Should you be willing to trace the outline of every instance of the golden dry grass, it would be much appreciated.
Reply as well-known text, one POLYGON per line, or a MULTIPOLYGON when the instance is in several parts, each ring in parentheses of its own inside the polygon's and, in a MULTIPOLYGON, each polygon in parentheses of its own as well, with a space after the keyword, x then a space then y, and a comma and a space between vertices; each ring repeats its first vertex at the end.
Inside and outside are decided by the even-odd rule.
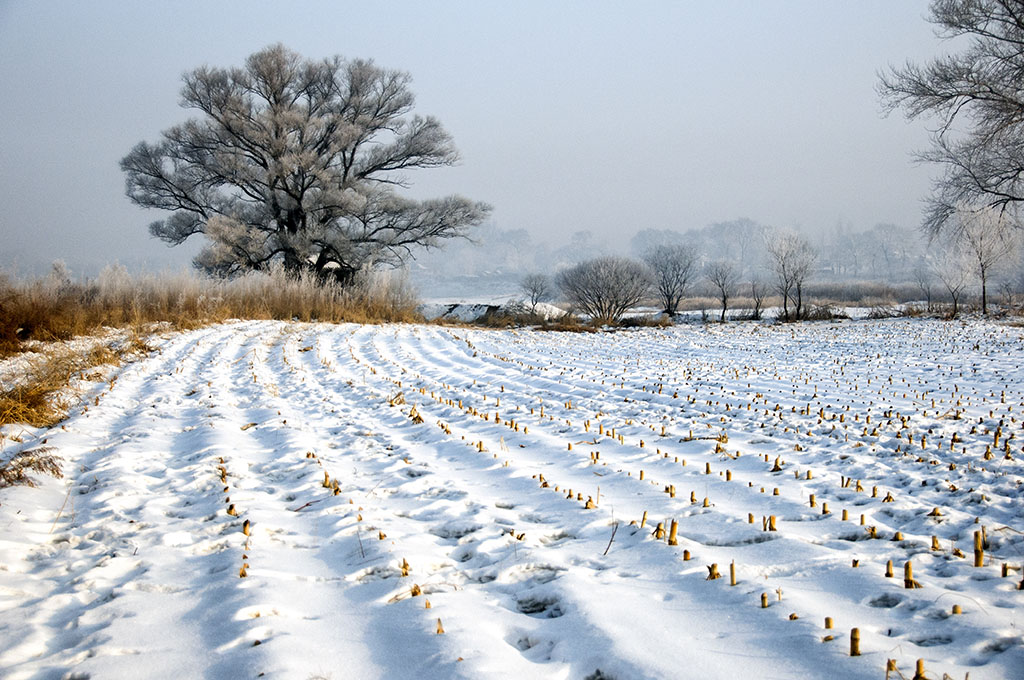
POLYGON ((192 275, 129 275, 123 268, 109 267, 96 279, 77 284, 57 275, 30 281, 15 281, 0 273, 0 358, 21 352, 29 341, 57 342, 92 334, 105 327, 131 329, 129 341, 116 348, 102 342, 89 343, 88 348, 76 351, 66 346, 46 350, 28 363, 26 369, 13 384, 0 385, 0 427, 16 422, 36 427, 49 427, 64 419, 71 396, 66 390, 74 377, 95 366, 119 362, 125 353, 144 353, 150 351, 144 340, 145 329, 156 323, 170 324, 175 329, 189 329, 234 318, 369 323, 388 321, 418 321, 416 295, 404 277, 388 272, 370 273, 347 288, 309 276, 289 277, 280 272, 256 274, 231 280, 214 280, 192 275))
POLYGON ((120 363, 122 354, 127 351, 137 351, 137 346, 134 342, 118 350, 102 343, 97 343, 87 348, 76 350, 66 347, 53 348, 30 361, 22 376, 11 385, 0 389, 0 427, 13 423, 20 423, 35 427, 50 427, 65 417, 70 395, 65 392, 73 378, 96 366, 120 363))
POLYGON ((123 268, 107 267, 97 279, 79 283, 53 276, 31 281, 14 281, 0 274, 0 357, 20 351, 25 340, 58 341, 92 333, 101 327, 137 327, 163 321, 178 329, 189 329, 234 318, 367 323, 420 320, 416 312, 417 298, 406 278, 393 272, 371 272, 349 287, 322 281, 312 276, 289 277, 279 271, 268 274, 254 274, 230 280, 207 279, 196 275, 129 275, 123 268))

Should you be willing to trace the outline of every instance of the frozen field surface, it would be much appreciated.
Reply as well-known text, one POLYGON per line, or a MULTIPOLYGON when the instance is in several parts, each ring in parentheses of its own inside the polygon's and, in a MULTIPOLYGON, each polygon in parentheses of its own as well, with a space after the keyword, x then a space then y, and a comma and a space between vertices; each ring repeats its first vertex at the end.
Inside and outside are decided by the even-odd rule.
POLYGON ((2 457, 45 445, 64 460, 64 479, 37 477, 38 486, 0 489, 0 678, 565 678, 576 680, 659 678, 884 678, 889 659, 908 680, 921 658, 928 678, 1017 679, 1024 677, 1024 451, 1024 343, 1021 329, 989 323, 894 320, 786 325, 743 323, 576 334, 398 325, 372 326, 237 322, 151 340, 160 350, 87 387, 84 400, 65 423, 48 431, 6 427, 2 457), (861 655, 850 656, 852 628, 859 629, 861 655))

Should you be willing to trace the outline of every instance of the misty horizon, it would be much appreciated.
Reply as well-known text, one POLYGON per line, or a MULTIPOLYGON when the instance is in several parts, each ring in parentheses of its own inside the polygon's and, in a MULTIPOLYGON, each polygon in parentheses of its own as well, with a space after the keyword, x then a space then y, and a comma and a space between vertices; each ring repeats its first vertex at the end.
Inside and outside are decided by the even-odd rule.
POLYGON ((177 106, 182 73, 203 64, 231 68, 270 43, 281 42, 308 58, 359 57, 411 73, 417 113, 436 116, 453 136, 462 160, 456 167, 414 172, 409 193, 414 199, 457 193, 493 204, 489 227, 505 231, 524 230, 536 242, 559 248, 587 230, 613 250, 628 249, 630 238, 645 230, 689 231, 741 218, 814 236, 840 226, 858 232, 886 223, 913 230, 920 222, 921 198, 927 193, 930 169, 912 164, 911 154, 927 145, 926 127, 894 115, 883 118, 875 90, 878 72, 890 65, 934 55, 942 46, 923 17, 927 3, 795 3, 772 8, 731 2, 713 7, 526 4, 513 8, 468 2, 432 7, 401 3, 382 8, 313 6, 296 18, 259 4, 246 14, 245 31, 224 32, 237 22, 234 6, 124 7, 114 3, 56 6, 13 2, 0 5, 0 76, 13 94, 0 103, 0 176, 6 210, 0 216, 5 242, 0 268, 22 274, 42 274, 59 258, 78 276, 94 276, 104 265, 117 262, 136 272, 187 269, 200 243, 170 248, 149 236, 147 224, 166 215, 134 207, 126 197, 118 161, 134 145, 196 114, 177 106))

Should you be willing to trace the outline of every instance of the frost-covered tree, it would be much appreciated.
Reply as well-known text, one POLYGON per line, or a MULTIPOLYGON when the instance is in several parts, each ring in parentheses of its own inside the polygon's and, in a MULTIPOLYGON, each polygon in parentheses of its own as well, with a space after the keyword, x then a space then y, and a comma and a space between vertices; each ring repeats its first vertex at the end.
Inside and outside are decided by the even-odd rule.
POLYGON ((1018 0, 932 0, 928 20, 937 26, 939 37, 955 41, 960 51, 936 58, 924 65, 910 63, 882 74, 878 88, 884 105, 891 111, 902 108, 908 118, 929 117, 936 121, 931 148, 920 157, 943 167, 944 173, 935 181, 922 227, 933 236, 954 225, 956 211, 961 205, 987 206, 1016 215, 1024 199, 1024 69, 1024 4, 1018 0))
POLYGON ((198 111, 199 116, 165 130, 157 143, 140 142, 121 161, 128 197, 140 206, 169 211, 171 216, 150 224, 151 234, 176 246, 196 234, 203 234, 207 243, 194 262, 199 268, 223 275, 264 269, 279 261, 289 273, 309 270, 347 282, 365 266, 402 263, 417 247, 437 246, 442 240, 462 235, 488 215, 489 206, 457 196, 420 201, 401 196, 396 190, 407 186, 406 171, 452 165, 458 158, 452 139, 435 118, 410 115, 414 102, 407 73, 380 68, 370 61, 341 59, 307 60, 279 44, 252 54, 241 68, 200 67, 183 76, 182 106, 198 111))
POLYGON ((653 272, 653 282, 665 314, 675 315, 689 285, 697 272, 698 256, 692 248, 682 245, 665 245, 652 248, 645 253, 644 260, 653 272))
POLYGON ((982 313, 987 315, 988 285, 989 281, 1000 265, 1009 259, 1017 250, 1015 233, 1005 215, 995 208, 987 208, 976 211, 957 210, 957 224, 956 233, 971 263, 971 267, 979 280, 981 292, 982 313))
POLYGON ((51 284, 58 288, 65 288, 71 285, 72 281, 72 271, 63 259, 56 259, 51 264, 51 268, 47 278, 51 284))
POLYGON ((724 323, 729 299, 733 296, 739 277, 734 265, 730 261, 720 260, 708 264, 705 270, 705 276, 718 293, 722 306, 720 321, 724 323))
POLYGON ((539 273, 526 275, 521 282, 520 287, 529 302, 531 314, 535 314, 537 306, 539 303, 548 301, 552 299, 553 290, 550 279, 547 275, 539 273))
POLYGON ((955 319, 959 312, 961 298, 966 291, 970 280, 972 263, 970 255, 966 253, 958 239, 950 238, 940 245, 939 251, 933 262, 933 268, 936 276, 946 290, 953 304, 948 318, 955 319))
POLYGON ((617 323, 627 311, 638 304, 648 295, 651 283, 649 270, 639 261, 617 256, 606 256, 582 262, 558 273, 556 283, 562 294, 569 303, 598 322, 617 323))
POLYGON ((795 306, 795 318, 800 320, 802 312, 802 294, 805 283, 812 273, 817 257, 815 251, 804 237, 792 231, 772 232, 766 236, 766 244, 773 272, 776 278, 776 288, 782 297, 783 307, 783 319, 787 320, 791 319, 789 304, 792 300, 795 306))

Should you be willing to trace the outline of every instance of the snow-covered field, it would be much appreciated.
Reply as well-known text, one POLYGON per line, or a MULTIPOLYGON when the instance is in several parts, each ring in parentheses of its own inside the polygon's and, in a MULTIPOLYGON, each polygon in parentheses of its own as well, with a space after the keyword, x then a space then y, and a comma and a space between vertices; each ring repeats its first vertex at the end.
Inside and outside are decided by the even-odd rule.
POLYGON ((0 491, 0 676, 7 678, 744 678, 884 678, 889 658, 908 679, 921 658, 929 678, 1024 678, 1024 578, 1023 346, 1021 329, 991 324, 896 320, 790 325, 741 323, 589 334, 494 331, 428 326, 339 326, 242 321, 152 340, 161 351, 121 369, 112 384, 98 382, 66 424, 46 432, 6 428, 3 456, 46 444, 64 459, 66 477, 0 491), (975 532, 984 532, 983 566, 975 567, 975 532), (861 656, 850 656, 852 628, 859 630, 861 656), (675 546, 657 532, 678 523, 675 546))

